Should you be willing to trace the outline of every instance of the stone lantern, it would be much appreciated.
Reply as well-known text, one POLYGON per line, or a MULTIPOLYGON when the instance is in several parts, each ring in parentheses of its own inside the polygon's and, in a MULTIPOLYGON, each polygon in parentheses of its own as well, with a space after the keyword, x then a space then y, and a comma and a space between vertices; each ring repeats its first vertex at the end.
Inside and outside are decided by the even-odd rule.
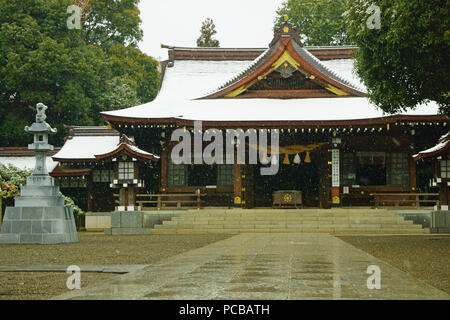
POLYGON ((27 178, 26 185, 21 187, 21 194, 15 198, 15 206, 6 208, 5 216, 0 235, 0 243, 19 244, 52 244, 78 242, 77 234, 72 209, 64 206, 64 198, 59 191, 59 187, 55 186, 53 177, 50 177, 47 170, 46 161, 48 151, 53 150, 53 146, 48 143, 48 135, 57 131, 45 122, 46 117, 45 112, 47 108, 44 104, 38 103, 36 109, 36 122, 29 127, 25 127, 26 132, 33 134, 34 138, 34 142, 27 147, 31 150, 34 150, 36 162, 32 175, 27 178))

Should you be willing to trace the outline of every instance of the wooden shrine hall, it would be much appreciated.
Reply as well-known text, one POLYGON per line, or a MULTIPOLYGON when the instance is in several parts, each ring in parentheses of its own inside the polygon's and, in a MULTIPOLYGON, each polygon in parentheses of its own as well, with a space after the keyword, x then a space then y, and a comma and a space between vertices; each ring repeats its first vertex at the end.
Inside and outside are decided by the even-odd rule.
POLYGON ((130 108, 100 113, 109 127, 72 127, 71 134, 63 148, 52 158, 60 164, 52 173, 58 180, 62 189, 68 191, 68 195, 81 198, 86 207, 93 211, 112 210, 118 206, 139 210, 148 210, 199 205, 200 197, 202 207, 217 206, 222 207, 233 206, 246 208, 269 207, 276 205, 329 208, 333 206, 370 206, 373 193, 405 193, 430 192, 428 181, 434 175, 431 163, 414 161, 412 155, 426 149, 448 131, 448 118, 438 114, 438 105, 433 102, 400 114, 385 114, 369 101, 366 89, 353 71, 353 56, 357 47, 305 47, 300 40, 296 28, 286 22, 275 30, 273 39, 267 48, 184 48, 163 45, 168 49, 169 59, 162 63, 162 84, 158 96, 151 102, 130 108), (224 136, 227 130, 242 129, 243 134, 256 130, 265 129, 279 133, 279 149, 275 157, 279 163, 278 174, 263 176, 258 172, 268 163, 244 164, 235 162, 231 164, 176 164, 171 158, 171 152, 177 142, 171 141, 172 133, 179 128, 193 133, 195 121, 201 121, 203 131, 211 129, 224 136))

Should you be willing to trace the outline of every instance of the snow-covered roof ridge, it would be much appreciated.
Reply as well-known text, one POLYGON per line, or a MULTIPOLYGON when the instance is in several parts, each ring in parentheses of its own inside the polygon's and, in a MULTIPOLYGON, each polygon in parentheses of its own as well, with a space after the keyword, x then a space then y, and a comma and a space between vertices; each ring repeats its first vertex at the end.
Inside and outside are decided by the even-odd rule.
MULTIPOLYGON (((310 52, 299 42, 297 42, 294 38, 290 43, 295 51, 306 64, 305 68, 312 68, 321 74, 339 84, 344 88, 349 88, 346 91, 352 92, 353 95, 360 96, 364 96, 367 94, 367 90, 361 81, 353 81, 354 75, 349 78, 342 74, 337 70, 333 69, 333 65, 329 63, 324 63, 310 52)), ((282 44, 281 38, 276 41, 274 39, 268 49, 261 54, 254 60, 242 69, 222 83, 218 85, 212 90, 207 91, 196 99, 221 98, 223 93, 227 93, 227 89, 237 84, 241 81, 245 81, 246 77, 250 77, 256 72, 262 72, 260 70, 263 65, 274 59, 273 58, 281 48, 284 52, 288 52, 288 48, 286 47, 286 43, 282 44)))
POLYGON ((298 46, 294 41, 293 44, 298 53, 308 62, 311 64, 321 72, 329 76, 334 80, 342 84, 360 92, 367 93, 367 89, 363 86, 355 83, 349 79, 328 67, 321 61, 303 47, 298 46))
POLYGON ((258 63, 262 61, 268 54, 271 48, 267 48, 263 53, 254 60, 247 66, 240 71, 238 72, 229 79, 223 83, 215 86, 215 88, 211 90, 211 89, 204 94, 199 97, 199 99, 208 96, 217 92, 223 89, 224 89, 233 83, 258 65, 258 63))

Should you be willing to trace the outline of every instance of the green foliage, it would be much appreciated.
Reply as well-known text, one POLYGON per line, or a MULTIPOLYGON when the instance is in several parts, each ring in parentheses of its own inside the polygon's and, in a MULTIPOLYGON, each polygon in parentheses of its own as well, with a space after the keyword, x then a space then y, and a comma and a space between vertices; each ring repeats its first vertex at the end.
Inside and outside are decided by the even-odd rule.
POLYGON ((110 109, 105 103, 105 96, 110 95, 118 100, 128 102, 122 106, 118 102, 114 103, 114 108, 124 108, 135 102, 131 96, 136 95, 139 100, 146 102, 151 100, 156 96, 159 84, 158 62, 133 47, 142 38, 137 0, 104 1, 86 0, 0 0, 0 146, 23 146, 30 142, 30 136, 24 132, 23 127, 34 121, 34 113, 28 108, 41 102, 49 106, 47 122, 58 129, 58 134, 52 137, 51 143, 62 146, 66 133, 63 125, 98 125, 103 123, 98 111, 110 109), (83 6, 85 20, 81 30, 70 30, 67 26, 68 13, 66 8, 74 2, 83 6), (116 92, 117 88, 114 84, 117 77, 123 78, 134 92, 123 91, 116 92))
POLYGON ((67 208, 68 207, 72 208, 75 219, 76 220, 78 220, 78 218, 80 215, 84 215, 85 212, 75 204, 75 202, 71 198, 66 196, 61 193, 59 194, 64 197, 64 204, 67 208))
POLYGON ((414 109, 417 105, 434 100, 440 105, 440 111, 445 114, 450 115, 449 101, 450 83, 450 40, 448 35, 450 31, 450 2, 443 0, 429 0, 425 1, 417 0, 374 0, 370 3, 363 0, 349 0, 349 9, 346 19, 348 23, 348 32, 352 39, 359 48, 356 58, 356 66, 357 72, 368 88, 370 99, 377 105, 386 112, 393 113, 409 109, 414 109), (375 13, 366 11, 371 4, 377 5, 381 10, 381 29, 367 28, 367 20, 375 13))
POLYGON ((111 66, 112 77, 121 77, 126 82, 136 91, 136 95, 139 100, 145 103, 154 99, 158 92, 159 86, 159 79, 158 62, 151 57, 143 53, 138 49, 120 44, 115 44, 108 51, 109 58, 111 66))
POLYGON ((111 110, 115 110, 123 108, 135 106, 141 104, 141 101, 137 98, 136 90, 132 87, 136 84, 131 80, 132 85, 125 79, 120 77, 116 77, 109 82, 108 85, 107 91, 98 98, 98 102, 100 109, 99 111, 111 110))
POLYGON ((305 45, 310 46, 347 45, 351 44, 346 31, 346 24, 345 20, 342 16, 347 9, 346 0, 286 0, 277 11, 275 24, 278 26, 284 22, 284 16, 288 15, 290 23, 297 27, 300 34, 300 38, 305 45))
POLYGON ((14 166, 10 164, 6 165, 0 163, 0 197, 5 198, 13 198, 20 194, 19 187, 20 185, 24 185, 28 176, 32 174, 32 170, 21 170, 14 166))
MULTIPOLYGON (((123 0, 119 1, 103 0, 86 0, 81 2, 88 3, 86 15, 87 16, 82 29, 84 38, 88 44, 92 44, 100 46, 106 50, 114 44, 124 44, 136 47, 138 42, 143 39, 143 33, 140 27, 141 20, 139 16, 140 12, 138 6, 139 0, 123 0)), ((76 4, 81 1, 74 1, 76 4)))
POLYGON ((200 37, 197 40, 197 46, 200 47, 219 47, 220 44, 218 40, 214 39, 213 36, 218 33, 217 32, 215 28, 215 25, 212 19, 208 18, 206 20, 202 22, 201 33, 200 37))

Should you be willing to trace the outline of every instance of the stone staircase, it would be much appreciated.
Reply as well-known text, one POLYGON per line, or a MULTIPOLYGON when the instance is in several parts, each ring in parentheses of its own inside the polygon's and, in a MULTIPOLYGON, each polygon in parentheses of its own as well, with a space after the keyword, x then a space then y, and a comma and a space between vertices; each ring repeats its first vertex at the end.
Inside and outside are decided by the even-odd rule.
POLYGON ((428 229, 423 229, 421 225, 417 225, 412 222, 385 210, 379 209, 297 209, 293 210, 279 209, 253 209, 249 210, 239 209, 204 209, 202 210, 190 210, 167 221, 151 230, 151 234, 193 234, 216 233, 230 234, 247 233, 313 233, 317 232, 339 234, 422 234, 427 233, 428 229))

